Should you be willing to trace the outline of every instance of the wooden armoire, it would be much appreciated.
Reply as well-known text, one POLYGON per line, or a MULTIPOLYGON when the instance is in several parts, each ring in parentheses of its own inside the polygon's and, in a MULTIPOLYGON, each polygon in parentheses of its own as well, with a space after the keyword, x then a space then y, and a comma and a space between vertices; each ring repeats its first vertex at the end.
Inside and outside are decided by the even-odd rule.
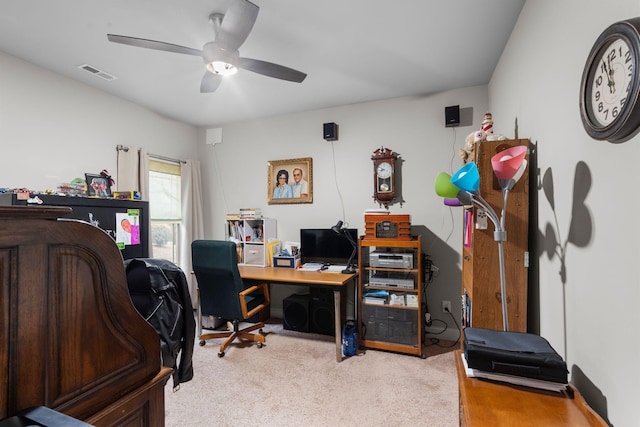
POLYGON ((68 208, 26 206, 22 207, 0 207, 0 420, 32 406, 45 406, 96 426, 164 426, 164 386, 172 371, 161 366, 159 335, 138 313, 130 299, 121 253, 111 237, 98 228, 76 220, 57 219, 72 211, 68 208))
MULTIPOLYGON (((503 329, 498 243, 494 239, 494 226, 488 218, 484 219, 478 217, 478 209, 474 207, 466 207, 464 211, 462 265, 463 326, 469 326, 499 330, 503 329)), ((504 243, 505 277, 507 293, 507 306, 509 330, 514 331, 527 332, 528 250, 529 194, 529 173, 527 168, 523 175, 508 194, 505 217, 505 229, 507 233, 507 239, 504 243)), ((468 161, 475 161, 480 177, 480 194, 492 207, 500 218, 503 205, 501 188, 492 168, 491 159, 497 153, 512 146, 521 145, 528 146, 528 139, 516 139, 514 140, 488 141, 476 143, 474 156, 468 161)))

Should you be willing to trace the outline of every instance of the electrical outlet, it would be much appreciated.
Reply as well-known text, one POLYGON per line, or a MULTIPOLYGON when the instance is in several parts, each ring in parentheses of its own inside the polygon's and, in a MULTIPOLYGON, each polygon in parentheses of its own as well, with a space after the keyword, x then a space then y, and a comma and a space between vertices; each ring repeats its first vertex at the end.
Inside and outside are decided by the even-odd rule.
POLYGON ((445 300, 443 300, 442 303, 442 311, 445 312, 451 312, 451 301, 445 300))

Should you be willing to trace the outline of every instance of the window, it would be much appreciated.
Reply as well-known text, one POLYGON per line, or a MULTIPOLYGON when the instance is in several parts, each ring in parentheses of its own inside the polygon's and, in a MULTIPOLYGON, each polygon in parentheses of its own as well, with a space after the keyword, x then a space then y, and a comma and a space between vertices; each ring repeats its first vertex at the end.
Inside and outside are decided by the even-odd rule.
POLYGON ((149 162, 149 190, 150 212, 151 234, 153 257, 166 259, 178 264, 180 257, 179 249, 180 245, 181 203, 181 168, 179 163, 167 162, 151 158, 149 162))

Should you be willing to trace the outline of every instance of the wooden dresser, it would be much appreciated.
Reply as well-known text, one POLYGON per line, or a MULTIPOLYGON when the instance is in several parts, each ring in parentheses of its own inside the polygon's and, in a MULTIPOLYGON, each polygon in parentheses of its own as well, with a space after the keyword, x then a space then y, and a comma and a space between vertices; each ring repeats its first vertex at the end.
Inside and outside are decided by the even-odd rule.
POLYGON ((566 392, 560 393, 550 392, 485 380, 477 378, 467 378, 461 357, 462 351, 456 349, 455 354, 459 386, 460 412, 460 425, 468 427, 497 427, 502 426, 535 427, 569 426, 574 427, 606 427, 607 423, 588 405, 578 390, 570 386, 566 392))
POLYGON ((139 314, 130 301, 122 257, 112 238, 98 228, 75 220, 56 219, 70 212, 69 208, 27 206, 23 207, 0 207, 0 420, 31 406, 45 406, 97 426, 164 426, 164 386, 172 370, 161 367, 159 335, 139 314))

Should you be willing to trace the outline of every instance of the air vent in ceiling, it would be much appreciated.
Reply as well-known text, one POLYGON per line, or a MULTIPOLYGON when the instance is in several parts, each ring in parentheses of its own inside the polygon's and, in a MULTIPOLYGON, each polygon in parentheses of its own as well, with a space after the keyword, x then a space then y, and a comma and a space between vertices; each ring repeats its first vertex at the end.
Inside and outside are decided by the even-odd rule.
POLYGON ((116 77, 111 75, 92 66, 87 64, 83 64, 83 65, 77 67, 92 74, 108 81, 110 81, 116 79, 116 77))

